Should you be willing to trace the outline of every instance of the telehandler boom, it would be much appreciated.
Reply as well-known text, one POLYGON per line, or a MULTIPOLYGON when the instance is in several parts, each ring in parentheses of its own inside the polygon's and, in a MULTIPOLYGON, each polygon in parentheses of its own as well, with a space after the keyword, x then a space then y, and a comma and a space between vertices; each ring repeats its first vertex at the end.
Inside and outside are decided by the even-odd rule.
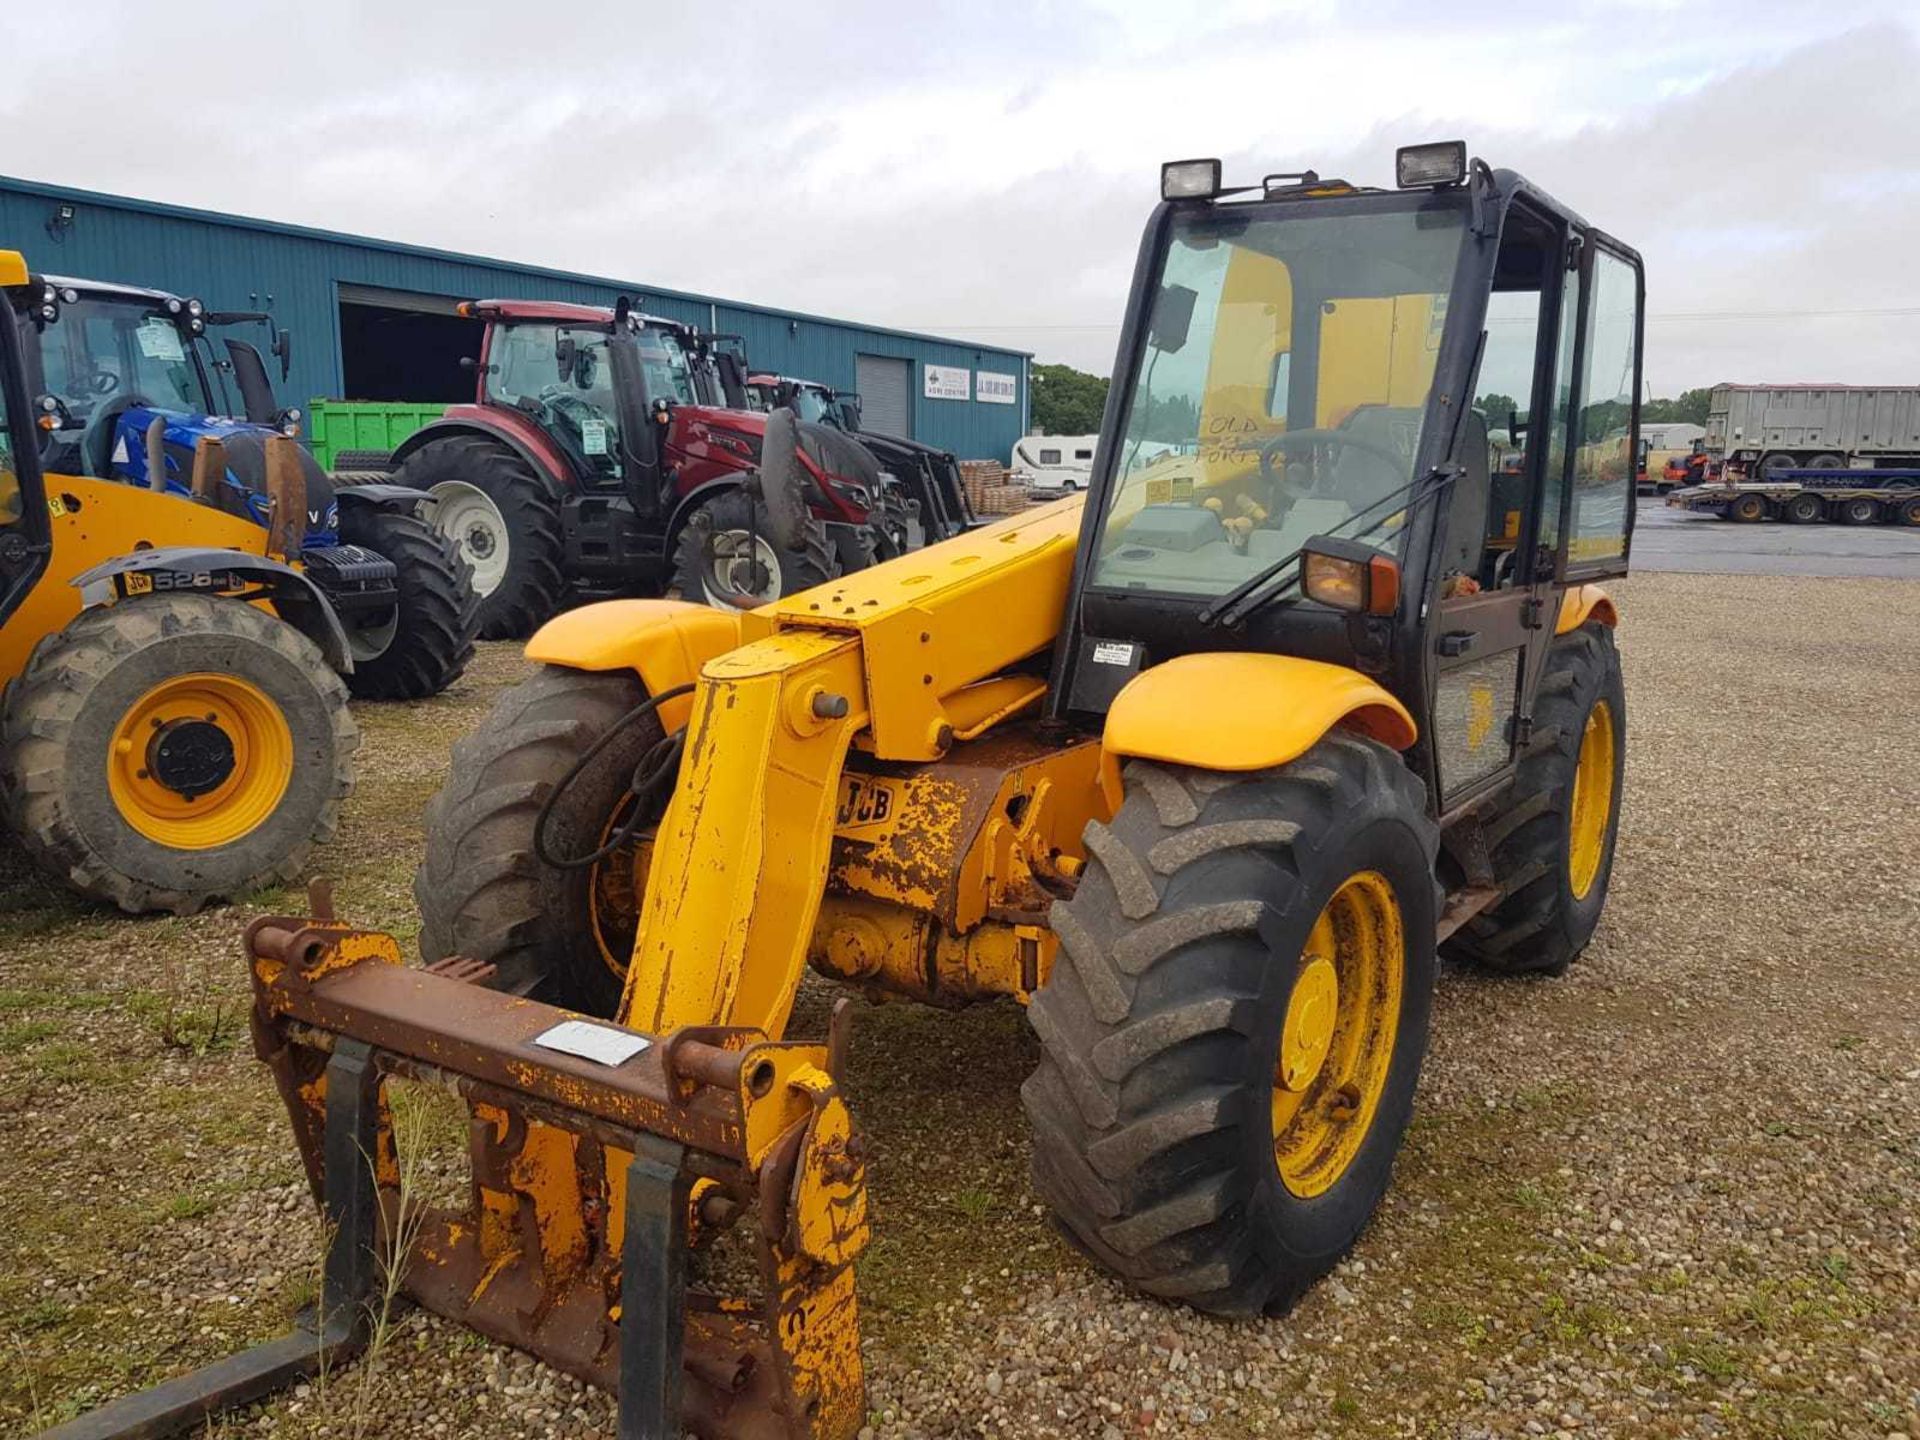
MULTIPOLYGON (((951 1005, 1007 996, 1027 1005, 1043 1058, 1024 1088, 1036 1184, 1075 1243, 1137 1288, 1224 1315, 1279 1314, 1353 1245, 1381 1198, 1414 1101, 1439 947, 1498 970, 1560 972, 1586 944, 1604 904, 1615 836, 1626 717, 1609 599, 1587 581, 1627 568, 1642 308, 1639 258, 1512 173, 1487 169, 1456 144, 1402 150, 1392 191, 1300 174, 1224 191, 1217 161, 1173 163, 1143 240, 1089 492, 744 614, 638 599, 575 610, 539 631, 527 652, 542 668, 457 747, 416 886, 427 969, 404 968, 395 942, 331 918, 263 918, 249 931, 257 1047, 279 1080, 314 1189, 336 1227, 316 1331, 107 1409, 69 1434, 122 1434, 247 1399, 361 1340, 371 1258, 400 1213, 384 1086, 423 1078, 461 1094, 470 1109, 471 1202, 429 1213, 405 1260, 404 1289, 420 1303, 619 1391, 623 1436, 853 1436, 865 1418, 853 1263, 868 1239, 864 1147, 839 1086, 845 1010, 824 1043, 783 1039, 806 966, 865 991, 951 1005), (1479 389, 1529 397, 1518 468, 1493 475, 1479 389), (750 1278, 712 1260, 733 1246, 753 1256, 750 1278)), ((804 522, 772 481, 770 525, 804 522)))

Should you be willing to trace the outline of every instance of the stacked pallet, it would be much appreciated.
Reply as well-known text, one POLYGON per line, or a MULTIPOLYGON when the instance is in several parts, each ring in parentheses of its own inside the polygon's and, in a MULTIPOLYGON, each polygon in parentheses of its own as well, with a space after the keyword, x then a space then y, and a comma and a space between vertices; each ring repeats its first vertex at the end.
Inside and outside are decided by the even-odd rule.
POLYGON ((962 461, 960 465, 963 486, 971 506, 976 514, 984 516, 1000 516, 1020 513, 1035 503, 1030 483, 1013 479, 1006 467, 994 461, 962 461))

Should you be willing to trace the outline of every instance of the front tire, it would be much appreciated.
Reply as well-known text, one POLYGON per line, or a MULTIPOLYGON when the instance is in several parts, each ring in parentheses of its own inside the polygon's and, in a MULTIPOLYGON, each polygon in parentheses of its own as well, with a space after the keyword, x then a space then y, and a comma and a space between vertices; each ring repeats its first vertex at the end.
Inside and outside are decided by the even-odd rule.
POLYGON ((340 616, 354 657, 354 670, 347 678, 348 689, 359 699, 412 700, 440 693, 460 677, 473 656, 479 602, 470 583, 471 571, 454 543, 416 515, 353 506, 341 516, 341 540, 373 551, 394 564, 397 603, 389 610, 364 617, 340 616))
POLYGON ((559 609, 565 588, 562 564, 564 550, 559 501, 550 483, 519 455, 502 444, 473 435, 455 435, 429 442, 406 459, 392 480, 426 491, 432 498, 431 524, 457 546, 472 572, 471 584, 478 598, 478 635, 485 639, 523 639, 559 609))
POLYGON ((1035 1184, 1072 1240, 1138 1289, 1224 1315, 1280 1313, 1340 1260, 1360 1234, 1383 1196, 1409 1116, 1427 1036, 1434 971, 1436 832, 1419 782, 1391 750, 1355 735, 1332 733, 1292 765, 1243 775, 1131 763, 1125 801, 1111 825, 1089 825, 1087 866, 1075 896, 1052 909, 1061 955, 1028 1012, 1042 1045, 1042 1064, 1021 1090, 1033 1131, 1035 1184))
POLYGON ((764 506, 739 491, 728 491, 697 507, 675 541, 672 595, 722 609, 750 609, 793 595, 837 577, 842 570, 825 526, 813 519, 805 520, 799 546, 783 549, 770 536, 770 519, 764 506))
MULTIPOLYGON (((423 957, 430 963, 458 953, 497 965, 496 987, 607 1018, 618 1006, 644 888, 645 845, 622 850, 592 868, 558 869, 542 861, 534 844, 540 810, 558 783, 595 742, 648 696, 631 671, 587 672, 548 665, 502 695, 477 731, 454 743, 450 779, 425 809, 426 849, 414 881, 423 957)), ((650 714, 627 726, 568 786, 555 806, 547 837, 549 851, 561 857, 586 855, 601 845, 622 813, 635 767, 663 734, 658 715, 650 714)))
POLYGON ((1552 642, 1536 698, 1533 738, 1518 767, 1506 808, 1490 823, 1488 837, 1496 879, 1508 893, 1500 902, 1472 919, 1447 942, 1447 955, 1502 973, 1562 975, 1589 942, 1605 904, 1617 837, 1627 732, 1623 679, 1611 628, 1591 621, 1552 642))
POLYGON ((311 642, 289 625, 242 602, 205 596, 160 595, 85 610, 63 630, 42 640, 6 693, 0 716, 0 795, 10 827, 40 868, 81 895, 128 911, 186 914, 299 875, 313 846, 333 836, 340 803, 351 790, 357 734, 343 684, 311 642))

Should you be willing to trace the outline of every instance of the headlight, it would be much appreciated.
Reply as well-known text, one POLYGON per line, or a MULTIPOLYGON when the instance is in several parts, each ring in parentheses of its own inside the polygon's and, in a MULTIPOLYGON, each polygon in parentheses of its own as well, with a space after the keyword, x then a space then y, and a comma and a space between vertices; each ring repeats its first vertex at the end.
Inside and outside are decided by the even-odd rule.
POLYGON ((186 307, 188 315, 198 318, 204 314, 204 305, 198 298, 188 300, 186 307))
POLYGON ((176 298, 170 298, 165 303, 165 307, 169 314, 178 315, 182 310, 182 302, 176 298))
POLYGON ((50 322, 56 319, 58 312, 56 307, 51 304, 45 304, 40 309, 39 314, 42 319, 50 322))
POLYGON ((1217 195, 1221 187, 1221 163, 1218 158, 1165 162, 1162 167, 1162 194, 1164 200, 1191 199, 1208 199, 1217 195))
POLYGON ((44 288, 41 300, 43 305, 51 305, 57 300, 57 291, 50 285, 44 288))
POLYGON ((1467 149, 1464 141, 1451 141, 1398 148, 1396 152, 1396 180, 1399 188, 1406 189, 1458 184, 1467 177, 1467 149))
POLYGON ((74 287, 69 287, 61 292, 61 298, 64 302, 69 304, 76 303, 79 299, 79 293, 74 287))

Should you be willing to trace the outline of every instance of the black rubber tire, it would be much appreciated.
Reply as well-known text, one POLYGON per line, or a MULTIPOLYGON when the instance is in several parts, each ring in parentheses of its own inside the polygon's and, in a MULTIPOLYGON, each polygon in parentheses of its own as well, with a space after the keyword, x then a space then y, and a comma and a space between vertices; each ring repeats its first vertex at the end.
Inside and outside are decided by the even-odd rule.
POLYGON ((313 846, 334 835, 340 803, 352 790, 358 731, 348 709, 346 688, 314 644, 290 625, 250 605, 210 596, 158 595, 87 609, 62 630, 41 640, 0 706, 0 811, 39 868, 81 895, 132 913, 188 913, 300 875, 313 846), (107 788, 108 748, 127 707, 168 678, 201 671, 239 676, 268 695, 290 727, 296 760, 279 806, 249 833, 230 843, 207 849, 182 850, 145 838, 124 819, 107 788))
POLYGON ((1618 834, 1628 731, 1622 672, 1611 628, 1597 621, 1590 621, 1551 643, 1534 707, 1534 730, 1503 809, 1489 823, 1487 838, 1504 899, 1457 930, 1442 949, 1447 956, 1505 974, 1563 974, 1588 943, 1605 906, 1618 834), (1589 714, 1602 698, 1610 706, 1614 726, 1615 761, 1608 830, 1598 871, 1585 897, 1574 896, 1570 879, 1570 809, 1575 771, 1589 714))
POLYGON ((1726 511, 1728 518, 1740 523, 1755 523, 1765 519, 1767 514, 1767 506, 1763 497, 1756 494, 1736 496, 1727 506, 1726 511))
POLYGON ((1791 523, 1801 524, 1816 523, 1825 517, 1825 507, 1819 497, 1805 492, 1792 497, 1781 506, 1782 518, 1791 523))
POLYGON ((1834 517, 1839 523, 1858 526, 1876 524, 1880 518, 1881 508, 1878 502, 1864 497, 1856 497, 1838 502, 1834 507, 1834 517))
POLYGON ((354 449, 340 451, 335 454, 331 470, 336 476, 342 472, 362 472, 386 475, 394 470, 391 450, 354 449))
MULTIPOLYGON (((620 884, 619 853, 602 868, 562 870, 543 864, 535 850, 534 831, 539 811, 554 787, 587 749, 647 696, 633 671, 587 672, 547 665, 501 695, 480 728, 453 745, 450 778, 425 809, 426 853, 414 880, 422 954, 429 963, 456 954, 493 962, 498 987, 606 1018, 618 1007, 622 982, 600 954, 595 925, 606 925, 611 942, 622 923, 632 935, 632 886, 620 884)), ((549 828, 548 848, 562 856, 591 854, 602 842, 627 793, 634 768, 664 731, 651 713, 623 730, 570 785, 556 806, 549 828)))
POLYGON ((1797 456, 1786 452, 1769 452, 1761 456, 1754 466, 1754 474, 1756 479, 1764 481, 1770 479, 1774 473, 1791 469, 1804 468, 1797 456))
MULTIPOLYGON (((696 508, 674 542, 674 569, 669 595, 726 609, 729 602, 709 590, 704 578, 709 569, 706 548, 713 533, 751 529, 765 538, 769 522, 764 507, 740 491, 726 491, 696 508)), ((811 518, 803 523, 801 545, 793 550, 772 546, 780 567, 778 597, 738 599, 735 608, 752 608, 773 598, 786 598, 837 577, 842 571, 826 526, 811 518)))
POLYGON ((1920 526, 1920 497, 1896 502, 1894 509, 1897 523, 1907 526, 1920 526))
POLYGON ((1088 825, 1088 864, 1074 897, 1051 910, 1061 955, 1028 1012, 1042 1045, 1042 1063, 1021 1089, 1033 1133, 1033 1180, 1069 1238, 1136 1288, 1222 1315, 1280 1313, 1349 1251, 1383 1196, 1409 1116, 1427 1037, 1435 965, 1436 837, 1421 784, 1390 749, 1337 731, 1292 764, 1264 772, 1228 774, 1132 762, 1126 772, 1126 799, 1111 825, 1088 825), (1406 945, 1399 1026, 1385 1089, 1357 1156, 1326 1193, 1303 1201, 1284 1186, 1274 1160, 1271 1100, 1277 1048, 1304 941, 1330 896, 1351 874, 1371 868, 1387 877, 1401 906, 1406 945))
POLYGON ((1805 461, 1803 468, 1817 470, 1838 470, 1846 468, 1846 462, 1844 457, 1836 453, 1824 452, 1812 456, 1805 461))
POLYGON ((559 498, 551 484, 524 459, 505 445, 473 435, 455 435, 429 442, 409 456, 393 476, 394 482, 425 490, 446 482, 464 482, 483 492, 496 507, 510 540, 505 572, 495 590, 479 597, 478 635, 485 639, 523 639, 559 609, 565 588, 562 564, 564 549, 559 498))
POLYGON ((460 677, 473 656, 479 603, 470 586, 470 569, 455 544, 417 515, 353 505, 341 515, 340 531, 343 542, 372 550, 396 564, 397 613, 394 634, 377 655, 357 659, 346 684, 356 698, 380 700, 412 700, 438 694, 460 677))

